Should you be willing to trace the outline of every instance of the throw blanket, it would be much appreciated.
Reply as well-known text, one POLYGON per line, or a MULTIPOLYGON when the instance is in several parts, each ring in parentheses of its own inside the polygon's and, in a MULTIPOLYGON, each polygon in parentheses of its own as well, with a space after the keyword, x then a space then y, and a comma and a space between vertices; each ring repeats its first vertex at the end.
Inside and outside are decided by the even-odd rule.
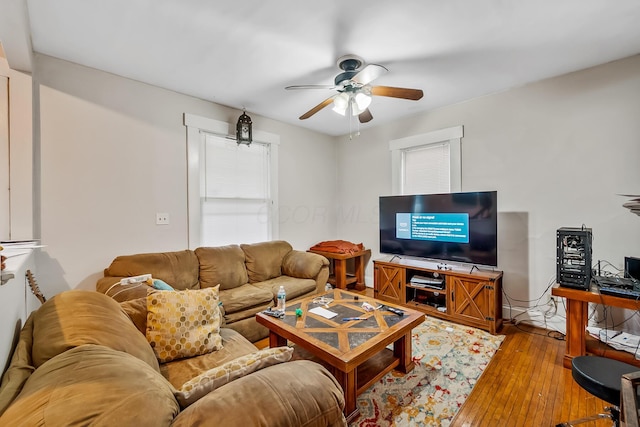
POLYGON ((334 240, 332 241, 325 241, 318 243, 309 249, 313 251, 318 251, 334 253, 347 254, 351 254, 359 252, 365 249, 362 243, 357 244, 350 242, 342 240, 334 240))

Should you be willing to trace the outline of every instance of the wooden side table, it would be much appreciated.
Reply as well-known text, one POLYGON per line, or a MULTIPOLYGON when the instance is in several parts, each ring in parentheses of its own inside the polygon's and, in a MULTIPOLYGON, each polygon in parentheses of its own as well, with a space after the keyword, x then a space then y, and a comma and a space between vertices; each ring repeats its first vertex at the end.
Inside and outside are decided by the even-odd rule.
POLYGON ((353 284, 356 290, 364 290, 366 286, 364 279, 365 256, 370 257, 371 249, 365 249, 355 253, 347 254, 310 250, 308 252, 316 253, 325 257, 329 260, 333 267, 333 274, 329 278, 329 283, 340 289, 347 289, 347 286, 353 284), (347 260, 354 259, 355 266, 353 274, 347 274, 347 260))

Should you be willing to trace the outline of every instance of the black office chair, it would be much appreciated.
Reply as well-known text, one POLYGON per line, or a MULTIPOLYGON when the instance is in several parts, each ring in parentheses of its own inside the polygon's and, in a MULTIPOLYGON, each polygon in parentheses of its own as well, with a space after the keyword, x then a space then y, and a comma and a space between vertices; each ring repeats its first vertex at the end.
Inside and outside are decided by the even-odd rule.
MULTIPOLYGON (((613 426, 618 427, 620 423, 621 386, 624 375, 639 371, 640 369, 636 366, 608 358, 597 356, 579 356, 572 359, 572 376, 576 383, 591 394, 611 404, 613 406, 603 408, 605 412, 563 423, 557 424, 556 427, 569 427, 578 424, 598 419, 607 418, 612 420, 613 426)), ((636 416, 632 418, 637 424, 637 410, 636 416)), ((633 399, 634 404, 638 399, 633 399)))

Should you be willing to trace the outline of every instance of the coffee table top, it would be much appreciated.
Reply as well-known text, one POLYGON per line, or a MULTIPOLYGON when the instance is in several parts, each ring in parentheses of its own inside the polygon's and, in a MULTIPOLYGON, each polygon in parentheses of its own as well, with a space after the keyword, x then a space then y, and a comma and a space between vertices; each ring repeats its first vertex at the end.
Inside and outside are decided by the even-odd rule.
POLYGON ((324 294, 306 298, 287 305, 285 317, 281 319, 274 318, 261 313, 257 313, 257 321, 270 329, 274 333, 295 343, 317 355, 321 355, 324 360, 337 367, 349 365, 353 366, 363 362, 373 354, 396 340, 424 321, 424 314, 416 310, 387 303, 359 294, 337 289, 335 289, 324 294), (362 306, 365 301, 374 307, 387 306, 400 309, 406 313, 402 317, 381 308, 368 312, 362 306), (317 306, 338 314, 334 318, 328 319, 309 311, 317 306), (365 320, 343 321, 343 318, 361 317, 365 320), (296 317, 295 311, 299 308, 303 311, 302 317, 296 317), (322 298, 333 299, 329 302, 324 304, 322 298))

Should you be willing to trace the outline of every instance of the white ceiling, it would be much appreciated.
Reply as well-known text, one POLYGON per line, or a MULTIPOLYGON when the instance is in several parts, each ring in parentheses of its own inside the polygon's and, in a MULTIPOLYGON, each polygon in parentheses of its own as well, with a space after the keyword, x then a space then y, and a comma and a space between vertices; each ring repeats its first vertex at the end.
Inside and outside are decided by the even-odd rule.
POLYGON ((346 54, 358 54, 368 63, 383 64, 390 72, 376 80, 375 84, 423 89, 425 96, 419 101, 375 97, 370 108, 374 118, 365 128, 428 110, 640 53, 640 1, 636 0, 352 0, 301 1, 297 0, 216 0, 14 0, 5 8, 5 31, 0 33, 9 63, 19 69, 29 45, 38 52, 203 99, 331 135, 349 134, 349 120, 326 108, 303 122, 297 117, 333 94, 330 90, 285 91, 284 86, 304 84, 332 84, 338 70, 335 59, 346 54))

